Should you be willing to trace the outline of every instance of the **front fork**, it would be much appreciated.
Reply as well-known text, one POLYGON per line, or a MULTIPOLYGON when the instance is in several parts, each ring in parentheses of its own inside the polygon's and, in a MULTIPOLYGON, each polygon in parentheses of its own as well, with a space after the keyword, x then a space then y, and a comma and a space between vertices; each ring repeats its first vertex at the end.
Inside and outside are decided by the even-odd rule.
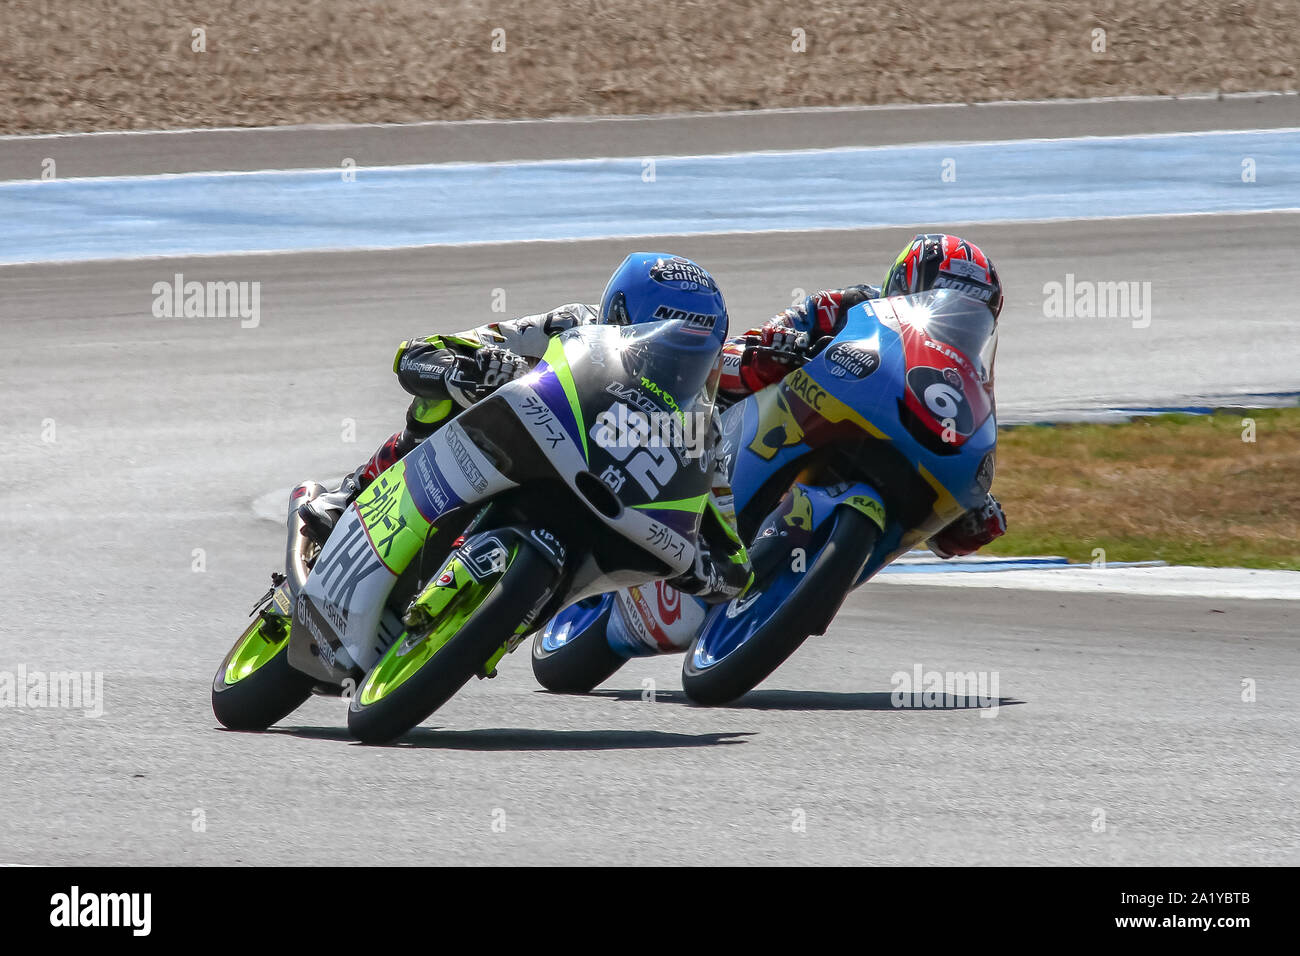
POLYGON ((756 576, 755 588, 760 588, 782 570, 781 566, 788 561, 793 571, 810 566, 814 555, 809 552, 817 530, 838 507, 849 507, 865 515, 883 532, 886 525, 886 509, 882 498, 874 488, 862 482, 825 486, 795 482, 761 524, 749 549, 756 576))
POLYGON ((532 548, 545 558, 555 573, 556 580, 527 612, 514 632, 493 654, 478 673, 479 678, 495 678, 497 663, 523 641, 546 607, 553 603, 564 577, 567 549, 558 536, 546 529, 517 526, 509 526, 471 534, 446 560, 429 583, 411 603, 402 617, 408 631, 408 639, 437 633, 443 642, 448 641, 491 592, 522 548, 532 548))

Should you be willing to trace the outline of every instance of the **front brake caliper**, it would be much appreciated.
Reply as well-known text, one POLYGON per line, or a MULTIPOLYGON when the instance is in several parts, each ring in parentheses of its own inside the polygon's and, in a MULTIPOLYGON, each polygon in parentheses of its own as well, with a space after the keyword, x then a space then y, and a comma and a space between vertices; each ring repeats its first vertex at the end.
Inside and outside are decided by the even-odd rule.
POLYGON ((437 625, 447 609, 457 597, 474 592, 475 588, 491 587, 506 569, 512 553, 497 536, 491 535, 474 537, 451 554, 434 579, 429 582, 408 608, 403 617, 403 623, 413 630, 427 630, 437 625))
POLYGON ((416 632, 426 631, 435 625, 439 617, 458 593, 460 588, 473 580, 457 555, 453 554, 433 580, 420 592, 407 609, 402 618, 407 628, 416 632))

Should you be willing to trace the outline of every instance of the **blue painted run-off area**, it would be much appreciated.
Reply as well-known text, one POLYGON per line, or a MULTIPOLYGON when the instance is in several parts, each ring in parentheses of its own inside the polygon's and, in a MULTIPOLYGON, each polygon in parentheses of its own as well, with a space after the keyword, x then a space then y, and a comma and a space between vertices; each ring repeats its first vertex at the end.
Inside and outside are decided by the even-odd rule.
POLYGON ((337 170, 212 174, 0 183, 0 263, 260 251, 301 250, 887 226, 1288 209, 1300 207, 1300 129, 1246 132, 837 149, 654 159, 654 182, 644 181, 645 163, 639 158, 358 168, 351 183, 337 170), (1253 159, 1255 182, 1243 182, 1243 161, 1253 159), (942 181, 945 161, 951 159, 956 181, 942 181))

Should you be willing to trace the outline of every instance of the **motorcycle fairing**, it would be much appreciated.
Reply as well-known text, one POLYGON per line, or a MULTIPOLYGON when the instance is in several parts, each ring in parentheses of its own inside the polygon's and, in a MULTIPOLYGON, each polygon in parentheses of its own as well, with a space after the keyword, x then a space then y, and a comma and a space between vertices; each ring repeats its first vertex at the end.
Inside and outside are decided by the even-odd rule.
MULTIPOLYGON (((746 506, 772 473, 816 448, 836 441, 870 439, 903 458, 929 488, 934 498, 925 526, 935 531, 983 501, 985 491, 976 480, 975 469, 996 443, 996 424, 989 399, 974 362, 955 349, 925 338, 911 317, 907 296, 901 304, 894 299, 867 301, 851 309, 841 332, 812 361, 746 402, 732 408, 724 418, 724 450, 734 455, 731 470, 738 511, 746 506), (908 384, 908 373, 924 367, 922 361, 931 363, 941 377, 944 369, 955 369, 971 409, 971 423, 936 453, 933 443, 920 441, 900 418, 899 405, 917 401, 908 384), (751 456, 752 464, 739 468, 740 456, 751 456)), ((877 489, 888 498, 891 489, 877 489)))
POLYGON ((554 651, 582 633, 590 627, 599 625, 602 620, 606 620, 611 611, 615 592, 605 592, 582 602, 572 604, 564 611, 552 617, 547 623, 538 638, 548 652, 554 651))
POLYGON ((662 581, 656 581, 626 588, 613 593, 613 605, 607 630, 607 639, 611 647, 629 656, 634 656, 684 650, 704 622, 707 607, 691 596, 686 595, 662 581))
MULTIPOLYGON (((373 666, 400 633, 382 625, 394 612, 386 605, 397 579, 421 550, 443 516, 460 507, 475 505, 532 480, 558 478, 584 499, 579 477, 616 464, 623 449, 607 449, 589 440, 585 422, 610 408, 611 386, 635 372, 670 396, 672 386, 686 397, 679 409, 712 413, 712 396, 705 387, 717 358, 661 348, 679 334, 681 322, 663 322, 627 329, 601 326, 577 328, 553 339, 541 365, 528 375, 500 387, 494 396, 466 410, 378 477, 342 515, 296 600, 290 662, 335 683, 373 666)), ((616 514, 590 513, 628 541, 657 558, 665 577, 684 571, 694 560, 694 540, 706 502, 711 471, 670 446, 652 452, 651 461, 661 461, 665 452, 674 463, 672 470, 660 466, 654 495, 633 480, 611 490, 618 506, 616 514)), ((590 557, 575 574, 568 600, 646 580, 643 572, 606 572, 590 557)), ((658 406, 671 413, 668 402, 659 397, 658 406)))
POLYGON ((344 512, 322 551, 298 598, 294 619, 306 637, 301 641, 292 641, 290 662, 296 666, 303 660, 308 638, 315 643, 309 655, 327 666, 328 679, 340 681, 377 661, 398 634, 390 627, 381 627, 390 594, 398 578, 424 546, 438 519, 455 508, 488 497, 514 485, 471 446, 461 423, 452 422, 378 476, 344 512))
POLYGON ((536 370, 511 384, 525 386, 527 391, 506 386, 499 390, 565 483, 579 495, 578 476, 584 472, 599 479, 623 504, 621 512, 611 516, 594 511, 592 516, 660 558, 677 574, 692 564, 695 540, 707 502, 712 473, 712 457, 707 445, 693 458, 689 448, 674 444, 640 444, 614 433, 605 421, 626 419, 629 413, 653 411, 673 420, 697 414, 706 426, 713 412, 713 396, 705 387, 718 361, 714 349, 662 351, 651 346, 663 337, 681 343, 680 322, 662 322, 633 327, 589 326, 574 328, 553 339, 536 370), (566 444, 558 440, 560 431, 570 437, 569 452, 553 454, 566 444))

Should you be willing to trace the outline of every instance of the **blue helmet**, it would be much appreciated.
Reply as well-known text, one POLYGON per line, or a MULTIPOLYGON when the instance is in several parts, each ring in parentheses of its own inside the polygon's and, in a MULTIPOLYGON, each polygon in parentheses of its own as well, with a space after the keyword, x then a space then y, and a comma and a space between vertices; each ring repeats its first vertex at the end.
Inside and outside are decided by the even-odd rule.
POLYGON ((598 320, 601 324, 634 325, 649 322, 679 319, 688 331, 715 338, 719 345, 725 341, 728 325, 728 316, 724 299, 711 275, 690 259, 665 253, 633 253, 626 258, 610 278, 601 300, 598 320))

